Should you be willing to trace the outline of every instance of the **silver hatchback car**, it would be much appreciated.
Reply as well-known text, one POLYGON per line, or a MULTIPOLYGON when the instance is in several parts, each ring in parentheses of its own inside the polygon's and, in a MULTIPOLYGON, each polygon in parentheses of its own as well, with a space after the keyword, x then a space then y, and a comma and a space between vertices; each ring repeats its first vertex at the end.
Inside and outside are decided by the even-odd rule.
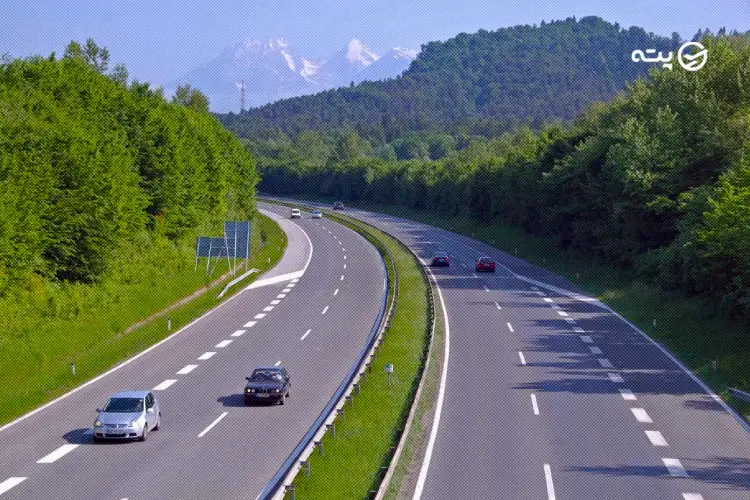
POLYGON ((113 394, 104 408, 97 409, 98 415, 93 427, 93 438, 95 442, 110 439, 116 440, 131 439, 138 439, 144 442, 150 431, 159 429, 161 416, 159 403, 151 391, 127 391, 113 394))

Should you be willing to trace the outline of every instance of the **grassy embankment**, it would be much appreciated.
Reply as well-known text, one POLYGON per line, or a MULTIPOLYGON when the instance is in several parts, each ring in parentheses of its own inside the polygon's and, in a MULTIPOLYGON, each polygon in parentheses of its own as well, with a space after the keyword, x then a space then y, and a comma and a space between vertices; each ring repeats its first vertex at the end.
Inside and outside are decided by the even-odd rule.
MULTIPOLYGON (((39 289, 24 296, 37 301, 15 309, 20 312, 14 321, 16 331, 4 337, 0 349, 0 425, 58 396, 160 340, 220 303, 242 287, 236 284, 221 300, 216 297, 231 277, 216 281, 229 270, 227 261, 219 261, 211 275, 206 275, 205 258, 194 271, 194 243, 187 237, 179 246, 159 247, 153 245, 136 260, 120 263, 119 279, 105 280, 97 285, 76 285, 60 288, 39 282, 39 289), (207 291, 161 317, 158 312, 201 289, 207 291), (128 327, 153 315, 157 318, 125 334, 128 327), (75 363, 76 373, 72 374, 70 363, 75 363), (171 320, 171 332, 167 328, 167 320, 171 320)), ((251 238, 252 252, 249 267, 264 271, 276 264, 286 248, 286 237, 277 223, 259 214, 254 218, 251 238)), ((258 276, 254 273, 246 282, 258 276)))

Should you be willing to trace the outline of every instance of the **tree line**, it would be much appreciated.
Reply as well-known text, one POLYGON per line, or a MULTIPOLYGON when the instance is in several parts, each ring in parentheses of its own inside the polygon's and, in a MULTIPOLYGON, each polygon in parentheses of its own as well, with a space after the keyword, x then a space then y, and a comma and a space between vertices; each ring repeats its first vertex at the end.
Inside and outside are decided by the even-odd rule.
POLYGON ((183 87, 170 104, 161 91, 138 81, 129 82, 126 68, 119 64, 109 73, 109 52, 89 39, 84 45, 72 41, 61 58, 39 56, 14 60, 5 55, 0 62, 0 297, 35 276, 53 282, 96 283, 127 248, 134 249, 156 236, 175 242, 210 221, 230 216, 247 219, 254 213, 254 189, 257 179, 252 159, 241 143, 208 113, 208 100, 197 90, 183 87))
POLYGON ((698 72, 688 72, 676 65, 674 70, 651 70, 648 77, 637 79, 608 103, 593 103, 571 124, 551 122, 535 130, 525 126, 491 138, 442 132, 410 132, 382 146, 367 140, 351 129, 331 132, 307 131, 293 139, 280 133, 245 141, 256 155, 262 179, 260 188, 271 193, 324 195, 353 201, 370 200, 475 217, 488 222, 502 221, 557 241, 560 246, 581 249, 636 272, 667 289, 710 297, 732 314, 750 319, 750 34, 705 34, 701 40, 710 53, 707 65, 698 72))

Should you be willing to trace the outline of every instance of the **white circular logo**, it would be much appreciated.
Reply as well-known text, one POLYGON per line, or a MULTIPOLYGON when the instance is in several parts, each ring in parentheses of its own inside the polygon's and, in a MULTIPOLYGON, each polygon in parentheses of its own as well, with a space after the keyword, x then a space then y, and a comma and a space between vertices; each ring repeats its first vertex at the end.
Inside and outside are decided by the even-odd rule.
POLYGON ((680 48, 678 52, 678 62, 686 71, 698 71, 706 64, 708 57, 708 52, 703 45, 697 42, 685 42, 680 48), (698 48, 698 52, 694 54, 689 53, 688 50, 693 46, 698 48))

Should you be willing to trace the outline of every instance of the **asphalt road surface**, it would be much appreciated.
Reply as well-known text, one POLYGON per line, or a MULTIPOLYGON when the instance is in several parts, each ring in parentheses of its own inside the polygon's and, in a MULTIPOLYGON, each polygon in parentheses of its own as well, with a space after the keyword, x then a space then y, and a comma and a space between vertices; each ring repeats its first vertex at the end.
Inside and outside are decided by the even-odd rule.
POLYGON ((258 205, 274 213, 288 236, 289 246, 280 263, 260 280, 191 325, 122 366, 57 401, 16 422, 0 428, 0 499, 115 499, 254 499, 307 431, 354 364, 379 313, 384 293, 384 266, 376 249, 358 234, 329 220, 313 220, 305 213, 302 220, 288 221, 289 208, 258 205), (132 389, 154 389, 162 409, 162 427, 143 442, 93 444, 90 431, 97 409, 112 392, 132 389), (244 379, 254 367, 279 363, 289 369, 293 388, 285 406, 243 406, 244 379))
POLYGON ((565 279, 470 238, 404 219, 347 208, 345 213, 371 223, 397 236, 427 262, 435 250, 446 250, 452 257, 450 268, 433 268, 445 304, 449 327, 449 354, 438 423, 414 496, 427 499, 631 500, 635 499, 724 500, 750 499, 750 434, 740 422, 651 341, 614 314, 591 303, 572 298, 579 290, 565 279), (475 260, 485 254, 500 262, 496 274, 474 272, 475 260), (551 285, 543 286, 519 279, 518 275, 551 285))

